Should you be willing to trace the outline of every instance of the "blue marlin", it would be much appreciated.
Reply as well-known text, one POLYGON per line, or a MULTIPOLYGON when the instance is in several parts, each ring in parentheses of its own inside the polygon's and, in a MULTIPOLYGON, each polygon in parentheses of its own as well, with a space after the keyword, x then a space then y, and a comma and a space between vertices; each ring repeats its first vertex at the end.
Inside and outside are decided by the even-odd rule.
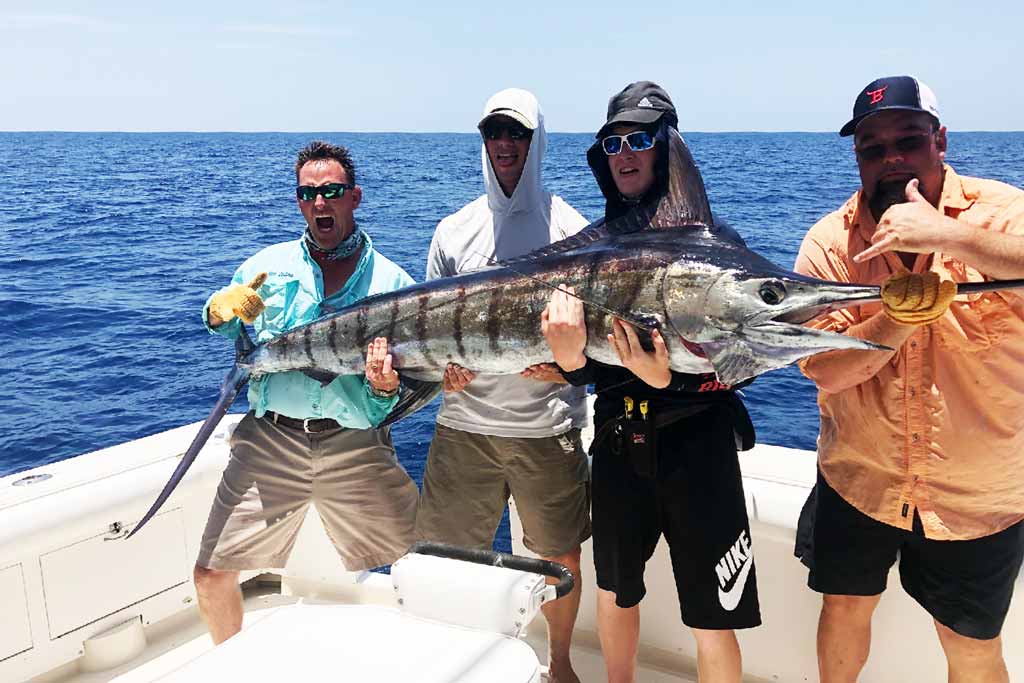
POLYGON ((735 232, 713 221, 702 178, 683 139, 672 129, 669 137, 668 192, 614 220, 597 222, 569 238, 528 255, 490 267, 369 297, 255 347, 244 330, 237 342, 236 363, 222 384, 220 397, 162 492, 130 535, 137 533, 167 499, 248 379, 268 373, 299 370, 326 382, 338 375, 364 373, 364 349, 374 337, 386 337, 402 383, 400 399, 383 424, 391 424, 428 403, 437 394, 445 367, 452 362, 479 373, 517 373, 531 365, 553 361, 540 329, 540 317, 554 289, 566 284, 583 300, 588 334, 586 356, 610 365, 621 364, 606 338, 616 318, 636 326, 642 343, 650 345, 650 332, 659 329, 665 341, 672 370, 688 373, 715 372, 720 382, 732 385, 814 354, 839 349, 885 349, 871 342, 802 325, 829 310, 881 299, 878 286, 829 282, 803 276, 777 266, 747 248, 735 232))

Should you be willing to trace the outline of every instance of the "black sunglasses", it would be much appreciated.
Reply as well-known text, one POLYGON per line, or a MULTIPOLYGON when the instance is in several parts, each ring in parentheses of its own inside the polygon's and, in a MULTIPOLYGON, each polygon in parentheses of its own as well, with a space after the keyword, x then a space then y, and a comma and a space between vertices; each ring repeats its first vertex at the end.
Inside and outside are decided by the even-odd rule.
POLYGON ((354 189, 354 184, 348 183, 329 183, 319 186, 315 186, 301 185, 296 188, 296 195, 299 200, 304 201, 313 201, 319 193, 325 200, 338 199, 344 196, 345 191, 354 189))
POLYGON ((900 138, 888 144, 880 143, 855 148, 855 152, 860 159, 866 161, 878 161, 885 158, 890 148, 900 155, 915 153, 925 148, 928 144, 933 133, 921 133, 900 138))
POLYGON ((655 143, 655 139, 649 132, 641 130, 642 131, 635 131, 625 135, 610 135, 603 138, 601 142, 604 152, 609 156, 613 156, 619 154, 622 150, 623 141, 633 152, 641 152, 652 148, 655 143))
POLYGON ((528 139, 532 138, 532 131, 517 123, 492 122, 488 122, 481 128, 481 132, 485 139, 490 140, 498 140, 507 133, 513 141, 528 139))

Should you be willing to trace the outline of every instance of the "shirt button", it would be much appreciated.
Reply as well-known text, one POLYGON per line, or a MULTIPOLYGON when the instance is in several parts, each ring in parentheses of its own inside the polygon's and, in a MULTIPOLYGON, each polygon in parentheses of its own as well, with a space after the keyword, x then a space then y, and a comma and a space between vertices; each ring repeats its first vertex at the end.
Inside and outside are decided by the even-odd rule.
POLYGON ((912 440, 915 442, 919 441, 919 437, 920 438, 918 433, 914 433, 913 435, 912 433, 912 440))
POLYGON ((911 341, 910 344, 911 348, 916 348, 917 346, 917 342, 915 341, 911 341))
POLYGON ((916 395, 916 389, 912 388, 909 391, 911 397, 917 396, 916 395))

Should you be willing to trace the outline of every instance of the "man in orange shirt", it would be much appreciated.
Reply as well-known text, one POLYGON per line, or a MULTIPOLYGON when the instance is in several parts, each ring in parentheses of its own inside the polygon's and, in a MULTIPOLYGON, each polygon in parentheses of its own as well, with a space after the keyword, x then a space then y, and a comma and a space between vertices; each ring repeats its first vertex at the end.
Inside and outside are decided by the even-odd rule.
POLYGON ((805 237, 794 269, 827 280, 883 284, 883 303, 838 310, 816 320, 812 325, 878 342, 894 351, 836 351, 803 360, 801 370, 818 385, 821 416, 818 484, 802 514, 797 553, 810 568, 809 587, 824 594, 818 633, 819 665, 822 683, 855 682, 870 649, 870 620, 898 554, 903 588, 932 615, 949 665, 950 681, 1008 681, 999 636, 1024 554, 1024 297, 1009 291, 957 296, 953 283, 1024 277, 1024 192, 996 181, 959 176, 945 161, 947 140, 932 90, 913 77, 899 76, 877 79, 857 94, 852 117, 839 134, 852 135, 862 186, 841 209, 821 219, 805 237))

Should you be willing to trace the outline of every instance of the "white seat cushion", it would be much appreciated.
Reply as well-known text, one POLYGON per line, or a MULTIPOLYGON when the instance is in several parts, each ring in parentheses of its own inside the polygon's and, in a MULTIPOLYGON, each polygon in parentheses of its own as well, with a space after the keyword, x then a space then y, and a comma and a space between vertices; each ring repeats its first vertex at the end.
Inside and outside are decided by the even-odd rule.
POLYGON ((298 604, 278 609, 219 646, 194 659, 185 666, 158 680, 183 682, 240 680, 248 683, 294 681, 354 681, 437 683, 455 681, 470 683, 538 683, 541 679, 537 656, 527 643, 507 636, 438 623, 404 615, 391 608, 366 605, 314 605, 298 604))

